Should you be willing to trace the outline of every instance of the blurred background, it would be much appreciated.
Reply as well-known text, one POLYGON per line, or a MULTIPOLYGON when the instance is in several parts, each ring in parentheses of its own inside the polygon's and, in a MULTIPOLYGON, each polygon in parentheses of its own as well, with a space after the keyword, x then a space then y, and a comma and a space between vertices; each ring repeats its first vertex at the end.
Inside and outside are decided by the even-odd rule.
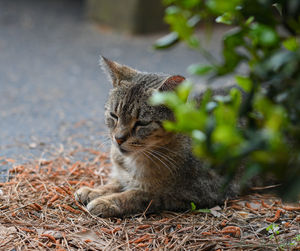
MULTIPOLYGON (((105 128, 103 120, 104 105, 108 92, 111 87, 99 66, 99 56, 104 55, 113 60, 126 64, 143 71, 154 72, 162 72, 187 76, 186 69, 191 63, 205 61, 199 55, 182 44, 167 50, 159 51, 153 49, 153 43, 159 38, 168 32, 168 27, 162 22, 163 10, 159 1, 144 1, 134 0, 126 1, 108 0, 94 1, 72 0, 0 0, 0 159, 11 158, 21 163, 32 159, 47 158, 81 147, 92 148, 99 148, 103 142, 105 128)), ((223 32, 222 27, 217 27, 211 35, 208 45, 213 54, 218 54, 218 47, 220 38, 223 32)), ((7 162, 3 162, 0 166, 0 170, 5 171, 7 162)))

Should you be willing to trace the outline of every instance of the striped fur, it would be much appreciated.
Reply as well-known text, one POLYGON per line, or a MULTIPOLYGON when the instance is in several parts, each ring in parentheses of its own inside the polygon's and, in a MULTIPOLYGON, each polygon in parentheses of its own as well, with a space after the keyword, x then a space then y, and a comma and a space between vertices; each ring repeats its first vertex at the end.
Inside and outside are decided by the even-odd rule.
POLYGON ((87 205, 87 209, 93 214, 104 217, 119 216, 141 213, 147 208, 148 212, 157 212, 163 210, 172 210, 176 211, 189 210, 191 201, 201 208, 209 207, 223 202, 225 198, 234 196, 238 190, 233 184, 225 191, 221 191, 222 178, 216 174, 213 170, 205 168, 202 162, 195 158, 192 153, 190 139, 186 136, 165 131, 162 125, 163 120, 173 120, 173 114, 169 109, 163 106, 152 106, 147 102, 154 91, 163 91, 172 89, 185 79, 180 76, 170 76, 163 74, 151 74, 135 70, 131 68, 103 58, 102 65, 108 75, 113 87, 111 91, 105 109, 106 124, 110 132, 112 169, 110 182, 106 185, 93 189, 86 187, 79 189, 75 194, 77 200, 87 205))

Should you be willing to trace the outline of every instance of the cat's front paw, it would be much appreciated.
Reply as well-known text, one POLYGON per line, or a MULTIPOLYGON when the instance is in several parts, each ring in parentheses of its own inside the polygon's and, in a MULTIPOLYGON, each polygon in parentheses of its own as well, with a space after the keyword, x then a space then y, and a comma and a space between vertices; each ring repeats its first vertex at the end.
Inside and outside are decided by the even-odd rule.
POLYGON ((106 199, 102 198, 97 198, 93 200, 87 205, 87 210, 92 214, 97 216, 106 217, 112 217, 121 215, 121 211, 119 207, 115 204, 113 200, 106 199))
POLYGON ((87 204, 94 199, 102 195, 101 194, 97 189, 93 189, 89 187, 82 187, 76 191, 74 195, 75 195, 75 199, 79 202, 85 205, 87 204))

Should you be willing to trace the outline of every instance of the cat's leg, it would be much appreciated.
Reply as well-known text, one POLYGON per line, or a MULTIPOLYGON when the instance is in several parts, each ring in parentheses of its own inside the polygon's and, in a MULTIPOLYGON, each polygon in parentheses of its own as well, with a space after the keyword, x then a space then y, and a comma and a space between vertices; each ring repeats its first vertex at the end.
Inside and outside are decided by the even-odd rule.
POLYGON ((159 207, 157 199, 154 199, 153 195, 149 194, 149 193, 137 190, 128 190, 120 193, 117 193, 97 198, 88 203, 87 208, 90 213, 98 216, 105 217, 115 217, 144 212, 149 205, 149 211, 147 212, 156 210, 159 207))
POLYGON ((116 193, 120 192, 122 188, 119 182, 114 180, 108 184, 94 188, 86 187, 82 187, 75 192, 75 199, 79 202, 85 205, 96 198, 110 194, 116 193))

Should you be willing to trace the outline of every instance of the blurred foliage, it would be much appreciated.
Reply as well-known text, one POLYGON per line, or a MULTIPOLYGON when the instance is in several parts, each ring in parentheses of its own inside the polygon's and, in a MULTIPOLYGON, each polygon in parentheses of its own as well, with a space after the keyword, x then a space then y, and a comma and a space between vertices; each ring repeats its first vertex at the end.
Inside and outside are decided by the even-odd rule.
POLYGON ((203 95, 200 104, 187 99, 192 89, 192 84, 187 81, 180 85, 175 92, 157 93, 152 97, 152 102, 156 104, 165 104, 173 110, 176 118, 175 122, 165 121, 164 126, 169 130, 188 134, 193 139, 194 153, 208 165, 215 168, 228 177, 228 181, 234 176, 241 165, 246 165, 241 181, 246 181, 257 175, 264 177, 270 173, 276 176, 283 183, 279 191, 285 198, 294 199, 299 198, 300 190, 300 42, 300 0, 163 0, 167 6, 165 20, 170 26, 173 33, 157 41, 156 48, 166 48, 173 45, 179 41, 183 41, 205 57, 209 63, 204 65, 198 64, 192 65, 187 69, 192 74, 209 76, 210 80, 229 74, 236 74, 235 81, 239 88, 233 88, 225 96, 215 96, 209 88, 203 95), (229 25, 233 28, 223 36, 222 60, 218 61, 203 48, 200 40, 197 36, 197 24, 212 21, 229 25), (237 69, 242 64, 247 66, 247 73, 243 75, 237 75, 237 69))

